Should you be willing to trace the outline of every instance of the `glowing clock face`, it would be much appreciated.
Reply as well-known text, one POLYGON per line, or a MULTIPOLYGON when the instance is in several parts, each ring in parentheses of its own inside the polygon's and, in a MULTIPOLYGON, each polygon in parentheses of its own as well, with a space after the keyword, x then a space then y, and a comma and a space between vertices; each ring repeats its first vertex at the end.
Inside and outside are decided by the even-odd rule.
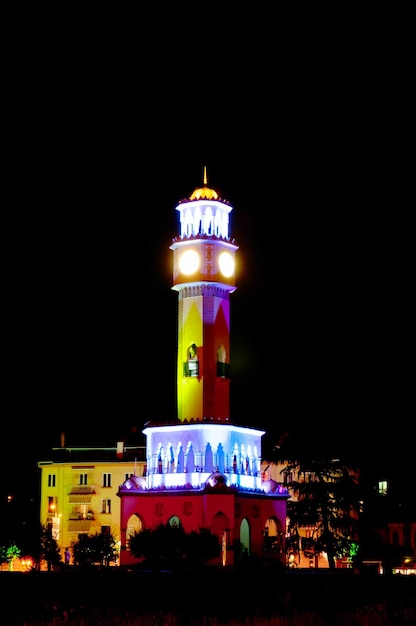
POLYGON ((231 277, 234 272, 235 265, 234 260, 232 256, 229 252, 222 252, 219 257, 218 261, 220 270, 222 274, 226 277, 231 277))
POLYGON ((198 270, 200 261, 198 253, 194 250, 188 250, 183 252, 179 259, 179 267, 182 273, 186 275, 190 275, 194 273, 198 270))

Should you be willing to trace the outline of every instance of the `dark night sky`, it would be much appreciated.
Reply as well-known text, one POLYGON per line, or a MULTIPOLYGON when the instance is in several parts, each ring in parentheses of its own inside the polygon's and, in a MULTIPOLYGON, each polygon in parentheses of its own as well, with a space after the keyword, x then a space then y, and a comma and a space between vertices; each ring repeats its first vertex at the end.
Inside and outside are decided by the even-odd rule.
POLYGON ((410 164, 406 155, 410 109, 406 85, 387 53, 377 59, 372 52, 359 59, 348 54, 295 58, 258 63, 246 51, 229 48, 219 63, 195 58, 186 68, 166 58, 151 72, 138 53, 103 54, 53 55, 40 44, 35 55, 14 59, 21 72, 10 74, 3 156, 3 323, 2 450, 5 464, 11 459, 19 472, 44 457, 65 430, 69 445, 114 444, 120 437, 151 419, 176 418, 176 294, 171 289, 172 239, 179 231, 176 204, 201 184, 204 164, 208 167, 209 184, 232 204, 231 234, 239 245, 237 291, 231 296, 232 378, 231 420, 267 430, 271 439, 285 432, 321 451, 350 452, 388 465, 411 454, 409 426, 414 417, 414 253, 410 164), (200 81, 198 65, 206 70, 200 81))

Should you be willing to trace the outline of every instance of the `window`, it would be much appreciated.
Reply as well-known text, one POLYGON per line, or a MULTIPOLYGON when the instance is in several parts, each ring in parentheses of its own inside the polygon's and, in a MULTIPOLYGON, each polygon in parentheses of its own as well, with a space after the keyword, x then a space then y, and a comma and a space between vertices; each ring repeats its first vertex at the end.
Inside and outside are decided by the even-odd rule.
POLYGON ((230 378, 230 364, 226 362, 226 352, 225 348, 222 343, 217 350, 217 359, 216 370, 217 368, 216 376, 220 378, 230 378))
POLYGON ((126 481, 132 476, 134 475, 131 473, 126 473, 125 476, 125 481, 126 481))
POLYGON ((70 514, 70 519, 86 520, 90 520, 94 519, 94 515, 93 511, 89 509, 89 504, 79 504, 73 508, 70 514))
POLYGON ((103 487, 111 487, 111 474, 109 473, 103 473, 103 483, 102 481, 103 487))
POLYGON ((386 496, 388 493, 388 485, 387 481, 379 481, 378 486, 378 494, 382 496, 386 496))
POLYGON ((221 362, 218 361, 216 365, 217 365, 217 369, 216 376, 219 378, 230 378, 230 364, 221 362))
POLYGON ((187 360, 184 364, 184 377, 198 377, 199 373, 198 349, 195 343, 194 343, 189 346, 187 352, 187 360))
POLYGON ((56 485, 56 475, 52 474, 49 474, 48 477, 48 487, 55 487, 56 485))
POLYGON ((103 499, 102 502, 102 513, 109 514, 111 513, 111 499, 103 499))
POLYGON ((88 475, 86 474, 80 474, 80 480, 79 484, 82 485, 87 485, 88 483, 88 475))

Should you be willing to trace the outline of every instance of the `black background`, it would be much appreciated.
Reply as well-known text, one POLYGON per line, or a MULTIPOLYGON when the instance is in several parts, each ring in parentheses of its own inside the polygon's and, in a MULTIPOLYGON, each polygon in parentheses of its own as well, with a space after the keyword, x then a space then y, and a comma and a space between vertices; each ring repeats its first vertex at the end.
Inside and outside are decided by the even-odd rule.
POLYGON ((292 23, 291 35, 268 29, 268 15, 258 15, 254 26, 247 15, 244 29, 227 28, 221 20, 192 31, 169 29, 166 14, 158 38, 143 40, 143 32, 156 22, 136 21, 137 31, 123 22, 123 29, 76 28, 72 34, 57 27, 34 36, 27 23, 14 22, 3 106, 3 315, 2 458, 10 479, 30 471, 66 433, 67 445, 110 445, 151 419, 170 420, 176 418, 176 294, 171 289, 173 255, 168 246, 179 231, 176 205, 202 183, 203 168, 207 165, 209 184, 232 205, 230 233, 238 245, 237 291, 231 296, 231 421, 265 429, 270 443, 287 431, 293 441, 325 454, 348 453, 360 461, 378 463, 382 469, 412 459, 414 319, 413 171, 410 156, 413 111, 406 65, 408 42, 405 36, 397 42, 374 30, 334 31, 302 38, 292 23))

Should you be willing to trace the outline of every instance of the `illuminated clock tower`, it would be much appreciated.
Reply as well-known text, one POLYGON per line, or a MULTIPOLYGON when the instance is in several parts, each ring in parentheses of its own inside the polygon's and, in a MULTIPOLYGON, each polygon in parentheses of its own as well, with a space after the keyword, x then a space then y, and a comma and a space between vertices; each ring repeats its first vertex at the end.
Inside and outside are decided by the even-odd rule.
POLYGON ((283 558, 288 492, 283 485, 265 477, 261 471, 261 441, 264 431, 239 425, 230 415, 230 295, 235 289, 235 253, 239 248, 229 236, 229 218, 232 207, 207 185, 206 169, 202 185, 176 207, 180 217, 180 235, 174 239, 170 248, 173 252, 173 289, 178 293, 177 382, 178 411, 176 416, 161 423, 146 422, 143 432, 146 438, 146 468, 142 475, 133 474, 119 488, 118 495, 121 499, 121 541, 120 564, 133 565, 137 560, 129 550, 129 536, 160 524, 181 525, 187 534, 207 527, 217 537, 221 553, 213 560, 213 564, 231 565, 243 554, 261 553, 273 544, 277 560, 283 558))
POLYGON ((177 412, 178 421, 202 420, 206 419, 215 422, 225 422, 229 421, 230 401, 230 295, 235 289, 235 253, 238 247, 229 236, 229 216, 232 210, 229 202, 219 197, 216 191, 207 186, 207 175, 205 167, 203 186, 194 190, 190 197, 179 202, 176 208, 180 213, 181 236, 175 238, 170 248, 174 252, 173 275, 173 289, 178 292, 177 412))

